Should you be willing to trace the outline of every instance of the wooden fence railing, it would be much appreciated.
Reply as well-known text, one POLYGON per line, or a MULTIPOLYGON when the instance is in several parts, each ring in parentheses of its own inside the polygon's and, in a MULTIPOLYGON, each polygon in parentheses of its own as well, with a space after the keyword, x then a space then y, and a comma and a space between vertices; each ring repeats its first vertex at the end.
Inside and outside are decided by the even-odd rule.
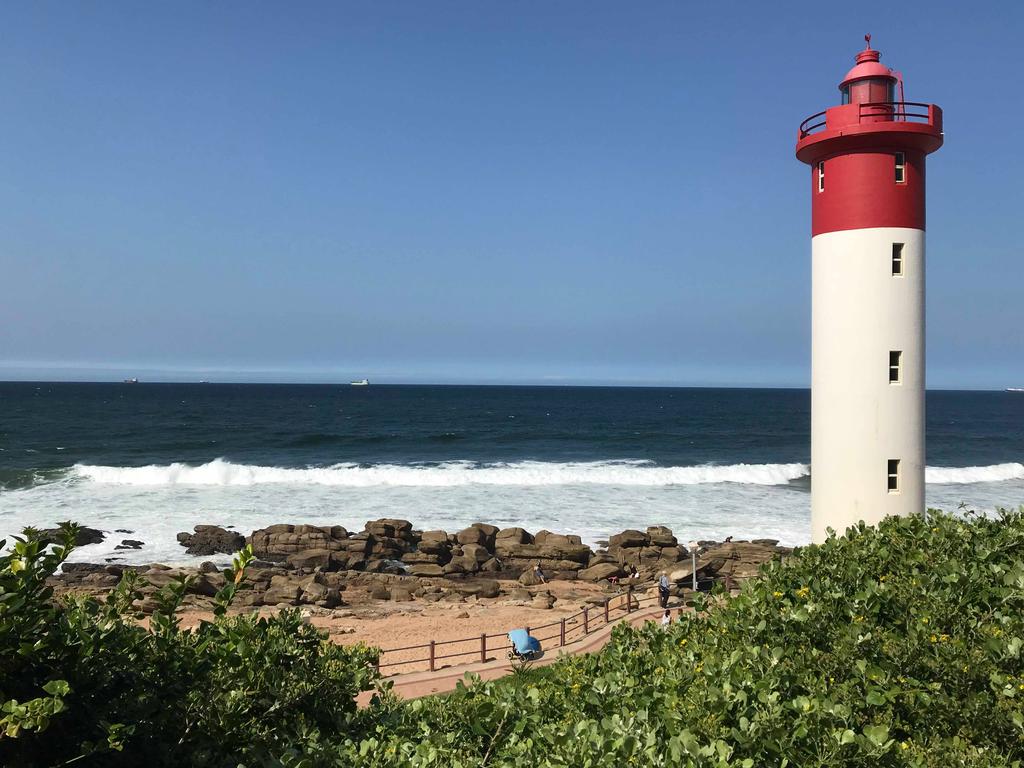
MULTIPOLYGON (((426 643, 382 650, 377 665, 380 671, 395 674, 407 670, 393 669, 415 664, 425 664, 429 671, 437 671, 439 662, 454 659, 465 659, 455 665, 490 661, 497 657, 489 654, 500 653, 507 654, 511 647, 506 634, 482 634, 478 636, 448 640, 431 640, 426 643), (402 658, 415 651, 423 651, 410 658, 402 658)), ((526 631, 539 640, 544 648, 560 648, 622 619, 647 604, 652 604, 660 598, 656 596, 637 598, 631 585, 621 593, 605 598, 603 604, 587 607, 574 614, 539 626, 525 627, 526 631), (553 647, 547 642, 557 640, 553 647)))

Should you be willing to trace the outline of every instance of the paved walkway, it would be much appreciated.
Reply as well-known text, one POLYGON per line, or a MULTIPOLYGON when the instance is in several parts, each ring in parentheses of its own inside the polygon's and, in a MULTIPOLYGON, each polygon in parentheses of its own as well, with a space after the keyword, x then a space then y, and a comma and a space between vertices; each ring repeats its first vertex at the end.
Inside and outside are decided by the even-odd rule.
MULTIPOLYGON (((485 680, 497 679, 511 673, 513 667, 519 663, 510 661, 504 657, 483 662, 446 667, 433 672, 425 671, 394 675, 384 679, 391 681, 393 692, 401 698, 410 699, 454 690, 458 682, 468 674, 474 674, 485 680)), ((623 622, 636 626, 648 621, 659 621, 664 609, 654 606, 637 610, 618 619, 573 642, 544 653, 541 659, 531 662, 531 666, 545 666, 555 662, 561 654, 576 655, 597 651, 607 643, 614 627, 623 622)), ((366 706, 372 697, 372 692, 364 692, 356 699, 359 706, 366 706)), ((679 609, 673 605, 673 617, 679 609)))

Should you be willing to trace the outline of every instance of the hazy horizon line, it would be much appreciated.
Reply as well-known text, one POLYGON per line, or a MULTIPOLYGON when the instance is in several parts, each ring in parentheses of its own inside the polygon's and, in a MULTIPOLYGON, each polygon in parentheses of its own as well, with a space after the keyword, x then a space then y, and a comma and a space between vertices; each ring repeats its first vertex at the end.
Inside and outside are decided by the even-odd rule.
MULTIPOLYGON (((706 384, 614 382, 586 381, 543 382, 519 380, 436 381, 391 381, 371 383, 375 387, 499 387, 566 388, 709 389, 761 389, 811 391, 810 385, 761 384, 738 384, 734 383, 706 384)), ((347 387, 353 386, 350 381, 267 380, 263 381, 243 380, 140 380, 131 382, 124 379, 0 379, 0 385, 7 384, 122 384, 127 386, 148 385, 241 386, 292 386, 347 387)), ((991 392, 1004 392, 1007 388, 948 386, 926 387, 927 391, 991 392)))

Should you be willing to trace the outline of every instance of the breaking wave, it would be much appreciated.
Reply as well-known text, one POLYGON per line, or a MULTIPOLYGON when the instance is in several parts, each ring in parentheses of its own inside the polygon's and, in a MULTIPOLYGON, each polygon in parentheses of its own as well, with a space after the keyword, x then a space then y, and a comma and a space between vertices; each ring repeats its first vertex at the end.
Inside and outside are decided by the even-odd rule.
POLYGON ((926 467, 926 483, 935 484, 967 484, 989 482, 1000 482, 1020 479, 1024 479, 1024 464, 1018 463, 1005 463, 989 466, 959 467, 926 467))
MULTIPOLYGON (((250 486, 280 484, 351 487, 364 487, 567 486, 571 485, 668 487, 728 483, 765 486, 805 485, 810 475, 810 467, 803 463, 678 466, 664 467, 644 460, 613 460, 586 462, 552 462, 530 461, 484 463, 469 461, 455 461, 433 464, 370 464, 341 463, 323 467, 294 468, 240 464, 220 459, 197 465, 182 463, 136 467, 122 467, 79 464, 65 470, 0 470, 0 491, 22 490, 63 480, 125 486, 250 486)), ((977 484, 1024 480, 1024 463, 1004 463, 986 466, 925 468, 927 485, 977 484)))
POLYGON ((647 461, 545 462, 528 461, 483 464, 466 461, 416 465, 377 464, 363 465, 344 463, 326 467, 290 468, 237 464, 221 459, 196 466, 180 463, 139 467, 115 467, 76 464, 71 470, 70 478, 104 484, 143 486, 250 486, 264 484, 307 484, 356 487, 387 486, 438 487, 480 485, 509 486, 606 485, 623 486, 662 486, 731 483, 763 485, 785 485, 809 474, 807 464, 750 464, 661 467, 647 461))

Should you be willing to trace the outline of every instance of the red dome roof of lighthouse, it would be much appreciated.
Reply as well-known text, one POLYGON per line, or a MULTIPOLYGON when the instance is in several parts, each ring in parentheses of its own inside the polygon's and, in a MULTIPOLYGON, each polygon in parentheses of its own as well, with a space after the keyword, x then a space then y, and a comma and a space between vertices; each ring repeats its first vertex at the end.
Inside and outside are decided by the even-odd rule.
POLYGON ((839 87, 842 88, 853 81, 869 78, 884 78, 897 79, 892 70, 880 63, 880 52, 870 47, 870 35, 865 35, 867 47, 856 55, 856 64, 845 76, 839 87))

